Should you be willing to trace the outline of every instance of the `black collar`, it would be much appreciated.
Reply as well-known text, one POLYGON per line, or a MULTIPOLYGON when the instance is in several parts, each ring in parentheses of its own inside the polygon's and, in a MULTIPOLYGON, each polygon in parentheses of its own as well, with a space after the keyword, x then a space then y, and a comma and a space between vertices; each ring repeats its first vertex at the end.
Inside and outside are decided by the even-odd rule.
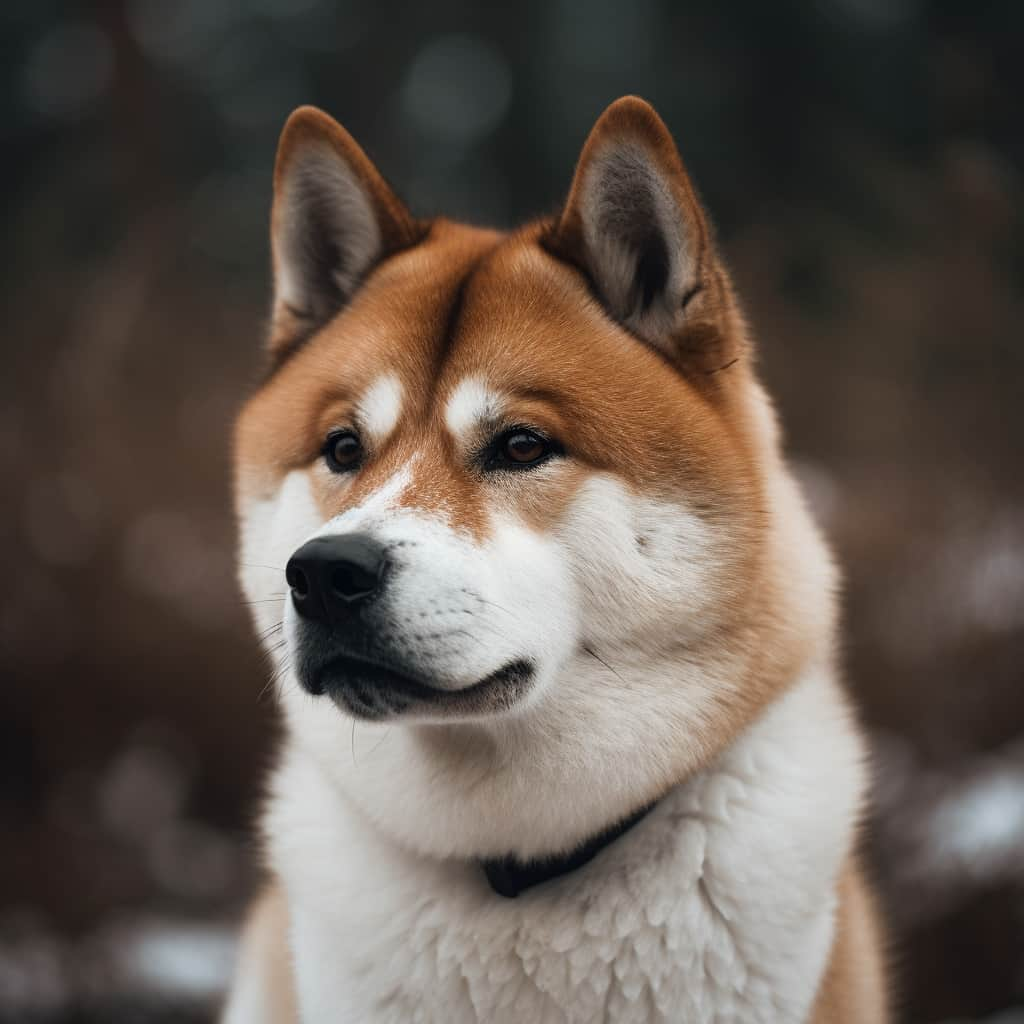
POLYGON ((651 804, 642 808, 636 813, 587 841, 568 854, 523 862, 513 856, 481 861, 481 865, 491 887, 498 895, 508 898, 515 898, 522 892, 534 886, 572 872, 585 865, 604 849, 623 835, 643 818, 655 804, 651 804))

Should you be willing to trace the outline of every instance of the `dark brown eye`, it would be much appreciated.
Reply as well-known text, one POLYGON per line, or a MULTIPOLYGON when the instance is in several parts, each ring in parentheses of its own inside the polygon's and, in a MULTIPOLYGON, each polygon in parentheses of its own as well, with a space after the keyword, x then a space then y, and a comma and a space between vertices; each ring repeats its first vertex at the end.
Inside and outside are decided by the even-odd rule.
POLYGON ((323 450, 323 454, 328 467, 334 472, 338 473, 350 471, 356 468, 362 460, 363 450, 359 439, 353 432, 345 431, 332 434, 328 437, 323 450))
POLYGON ((562 449, 557 443, 548 439, 529 428, 515 427, 496 437, 482 453, 485 470, 526 470, 542 464, 552 455, 561 453, 562 449))
POLYGON ((505 437, 501 451, 505 458, 512 462, 520 464, 528 464, 536 462, 546 454, 548 449, 545 440, 531 432, 519 431, 505 437))

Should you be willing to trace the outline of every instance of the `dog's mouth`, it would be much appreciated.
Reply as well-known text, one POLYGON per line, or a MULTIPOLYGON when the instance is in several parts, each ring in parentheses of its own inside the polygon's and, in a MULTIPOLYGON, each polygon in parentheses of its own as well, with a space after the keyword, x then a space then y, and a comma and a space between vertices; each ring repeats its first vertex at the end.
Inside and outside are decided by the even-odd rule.
POLYGON ((463 717, 507 711, 516 704, 531 686, 534 675, 534 664, 526 659, 513 660, 470 686, 455 690, 441 689, 405 671, 377 661, 342 653, 331 658, 313 673, 307 688, 313 693, 323 693, 342 709, 357 718, 375 721, 402 715, 421 714, 463 717))

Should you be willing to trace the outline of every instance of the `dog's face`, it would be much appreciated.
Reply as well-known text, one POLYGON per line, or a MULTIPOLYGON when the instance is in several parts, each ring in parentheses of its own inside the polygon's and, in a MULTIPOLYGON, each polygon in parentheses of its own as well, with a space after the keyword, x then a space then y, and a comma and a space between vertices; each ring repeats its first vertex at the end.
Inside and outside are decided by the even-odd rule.
POLYGON ((415 223, 356 145, 327 115, 306 108, 294 114, 283 134, 275 176, 273 371, 242 412, 237 431, 241 579, 266 643, 303 707, 301 714, 420 725, 485 727, 571 731, 588 718, 587 741, 606 752, 642 743, 656 761, 696 723, 706 730, 748 713, 761 697, 719 677, 752 643, 740 627, 770 596, 764 467, 775 442, 769 416, 749 367, 742 325, 698 203, 665 126, 640 100, 622 100, 607 111, 586 143, 563 214, 507 237, 446 222, 415 223), (650 669, 665 664, 690 667, 667 677, 650 669))

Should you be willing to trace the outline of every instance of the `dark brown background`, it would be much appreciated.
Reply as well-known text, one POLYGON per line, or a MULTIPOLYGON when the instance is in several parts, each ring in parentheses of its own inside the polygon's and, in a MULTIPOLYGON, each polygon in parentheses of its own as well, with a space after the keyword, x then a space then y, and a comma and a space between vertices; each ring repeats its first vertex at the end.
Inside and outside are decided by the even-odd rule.
POLYGON ((275 136, 292 106, 313 101, 332 111, 360 138, 414 208, 505 225, 559 201, 586 130, 605 104, 624 91, 646 94, 669 122, 714 214, 761 343, 764 371, 780 403, 791 450, 848 575, 845 660, 876 748, 878 783, 871 849, 892 929, 906 1020, 1024 1020, 1024 398, 1022 164, 1024 4, 913 0, 701 1, 527 0, 504 11, 462 0, 431 5, 303 0, 71 3, 7 0, 0 11, 0 131, 3 135, 3 368, 0 374, 0 566, 0 1019, 54 1021, 204 1020, 230 963, 232 926, 253 881, 247 829, 271 747, 273 708, 233 579, 227 436, 233 413, 257 370, 267 294, 266 224, 275 136))

